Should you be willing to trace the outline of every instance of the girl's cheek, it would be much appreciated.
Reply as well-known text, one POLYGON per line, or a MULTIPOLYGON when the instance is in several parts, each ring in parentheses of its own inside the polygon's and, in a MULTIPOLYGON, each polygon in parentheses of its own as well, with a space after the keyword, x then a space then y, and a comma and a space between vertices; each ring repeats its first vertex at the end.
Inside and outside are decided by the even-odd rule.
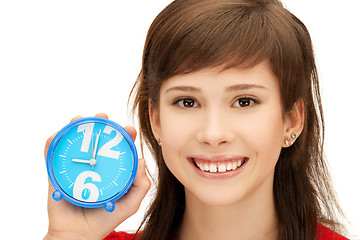
POLYGON ((284 122, 283 124, 281 109, 280 104, 274 104, 262 109, 263 110, 255 113, 257 114, 249 115, 245 118, 238 119, 238 120, 232 123, 237 130, 240 136, 252 146, 257 149, 261 149, 270 151, 275 148, 281 147, 284 131, 284 122))

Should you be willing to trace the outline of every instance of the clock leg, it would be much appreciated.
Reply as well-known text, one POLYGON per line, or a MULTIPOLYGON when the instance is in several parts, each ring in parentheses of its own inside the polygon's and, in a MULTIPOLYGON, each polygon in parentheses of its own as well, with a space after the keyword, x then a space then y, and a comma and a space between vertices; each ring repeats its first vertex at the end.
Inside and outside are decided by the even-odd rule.
POLYGON ((115 207, 114 203, 110 202, 107 202, 104 207, 107 212, 110 212, 114 211, 115 207))
POLYGON ((63 198, 62 194, 58 191, 57 190, 53 192, 52 197, 55 201, 59 201, 63 198))

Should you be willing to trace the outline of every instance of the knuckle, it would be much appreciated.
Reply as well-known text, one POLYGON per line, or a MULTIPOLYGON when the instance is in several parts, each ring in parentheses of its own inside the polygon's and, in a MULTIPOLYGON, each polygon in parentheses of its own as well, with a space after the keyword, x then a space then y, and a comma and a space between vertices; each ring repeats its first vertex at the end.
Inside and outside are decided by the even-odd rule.
POLYGON ((151 181, 146 177, 145 181, 144 182, 144 188, 148 191, 151 187, 151 181))

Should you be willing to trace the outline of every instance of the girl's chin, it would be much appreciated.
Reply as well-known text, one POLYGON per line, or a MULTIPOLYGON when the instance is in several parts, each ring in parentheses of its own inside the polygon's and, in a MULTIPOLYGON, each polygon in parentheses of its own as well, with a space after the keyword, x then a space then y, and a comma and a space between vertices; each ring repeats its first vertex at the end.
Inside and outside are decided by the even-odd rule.
MULTIPOLYGON (((234 192, 233 189, 229 188, 220 190, 214 188, 212 189, 201 189, 203 190, 197 189, 195 194, 189 191, 185 190, 186 199, 187 198, 196 198, 196 201, 199 201, 199 204, 208 207, 227 207, 236 205, 241 202, 244 198, 246 194, 240 190, 241 191, 234 192)), ((194 192, 194 189, 190 190, 194 192)))

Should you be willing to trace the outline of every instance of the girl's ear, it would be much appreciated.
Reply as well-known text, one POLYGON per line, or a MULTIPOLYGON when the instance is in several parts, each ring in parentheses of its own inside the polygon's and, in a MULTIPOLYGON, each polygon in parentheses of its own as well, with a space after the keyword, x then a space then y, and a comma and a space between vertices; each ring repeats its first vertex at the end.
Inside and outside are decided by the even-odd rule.
POLYGON ((159 111, 157 107, 154 107, 154 105, 150 99, 148 104, 149 110, 149 116, 151 128, 154 136, 157 140, 161 137, 160 119, 159 111))
POLYGON ((304 103, 303 99, 298 99, 294 104, 291 110, 287 114, 286 112, 285 121, 285 129, 283 147, 290 147, 296 140, 300 135, 302 132, 304 127, 305 115, 304 103))

